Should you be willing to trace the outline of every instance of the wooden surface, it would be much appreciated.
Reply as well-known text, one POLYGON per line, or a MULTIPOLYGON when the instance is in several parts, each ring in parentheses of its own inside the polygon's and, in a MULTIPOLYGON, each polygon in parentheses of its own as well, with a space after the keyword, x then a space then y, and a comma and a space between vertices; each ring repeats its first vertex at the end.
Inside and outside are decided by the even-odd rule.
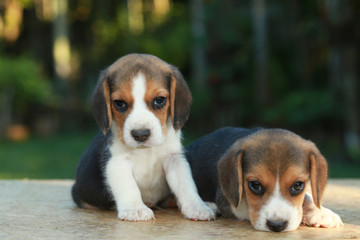
POLYGON ((285 233, 262 232, 254 230, 249 222, 220 218, 216 221, 206 222, 194 222, 183 218, 177 209, 158 209, 154 211, 156 220, 145 222, 126 222, 118 220, 114 211, 87 210, 76 208, 71 199, 70 194, 71 181, 58 181, 54 180, 46 181, 14 181, 0 180, 0 239, 116 239, 234 239, 238 238, 249 239, 360 239, 360 180, 330 180, 325 193, 324 206, 328 207, 339 214, 346 226, 338 229, 320 229, 300 226, 296 231, 285 233))

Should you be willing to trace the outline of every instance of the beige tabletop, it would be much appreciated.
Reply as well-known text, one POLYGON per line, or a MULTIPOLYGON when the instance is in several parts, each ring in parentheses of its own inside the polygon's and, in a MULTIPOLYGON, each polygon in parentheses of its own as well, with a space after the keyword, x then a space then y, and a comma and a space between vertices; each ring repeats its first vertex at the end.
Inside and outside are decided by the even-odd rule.
POLYGON ((309 239, 360 239, 360 180, 343 180, 330 180, 326 190, 323 205, 330 208, 341 216, 345 226, 338 229, 321 229, 300 226, 296 231, 284 233, 261 232, 254 230, 248 222, 229 219, 219 218, 215 221, 205 222, 196 222, 184 219, 177 209, 158 209, 154 211, 156 220, 145 222, 127 222, 118 220, 114 211, 87 210, 76 208, 71 199, 70 192, 72 181, 68 180, 48 180, 44 181, 28 180, 0 180, 0 239, 117 239, 238 239, 309 239))

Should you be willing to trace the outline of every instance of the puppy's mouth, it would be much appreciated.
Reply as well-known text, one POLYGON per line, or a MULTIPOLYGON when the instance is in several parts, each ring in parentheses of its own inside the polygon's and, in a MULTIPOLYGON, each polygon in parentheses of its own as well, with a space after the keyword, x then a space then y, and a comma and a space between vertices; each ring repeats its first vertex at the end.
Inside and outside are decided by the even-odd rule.
POLYGON ((151 145, 149 145, 145 143, 137 143, 138 145, 137 144, 136 148, 143 149, 149 148, 153 146, 151 145))
POLYGON ((139 144, 137 148, 150 148, 156 146, 161 145, 164 141, 155 142, 150 140, 142 143, 137 143, 139 144))
POLYGON ((133 141, 129 143, 125 144, 129 147, 139 149, 145 149, 150 148, 161 144, 155 143, 149 139, 149 140, 143 142, 133 141))

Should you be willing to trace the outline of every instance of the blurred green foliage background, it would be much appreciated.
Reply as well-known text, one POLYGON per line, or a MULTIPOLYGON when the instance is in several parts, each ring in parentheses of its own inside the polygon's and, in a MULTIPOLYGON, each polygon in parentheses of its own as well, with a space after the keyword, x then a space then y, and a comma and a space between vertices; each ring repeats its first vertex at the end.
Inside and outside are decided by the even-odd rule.
POLYGON ((0 178, 73 178, 78 159, 90 142, 97 130, 89 106, 89 100, 100 71, 125 54, 136 52, 153 54, 178 67, 185 77, 193 94, 193 105, 189 120, 183 129, 185 145, 200 136, 224 126, 252 127, 257 126, 287 128, 316 143, 329 162, 331 177, 360 177, 360 114, 359 110, 360 44, 360 1, 352 0, 249 0, 123 0, 0 0, 0 178))

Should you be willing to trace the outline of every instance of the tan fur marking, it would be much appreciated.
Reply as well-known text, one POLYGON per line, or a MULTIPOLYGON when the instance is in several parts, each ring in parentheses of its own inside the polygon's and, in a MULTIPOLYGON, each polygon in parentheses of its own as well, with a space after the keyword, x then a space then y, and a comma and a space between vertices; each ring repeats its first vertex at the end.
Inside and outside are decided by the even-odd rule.
POLYGON ((118 127, 118 135, 122 143, 125 144, 124 138, 123 131, 124 124, 127 117, 131 112, 134 101, 134 99, 131 93, 132 89, 132 81, 128 81, 121 83, 111 94, 111 109, 113 118, 115 122, 118 127), (114 100, 121 100, 125 101, 128 105, 129 106, 128 110, 124 113, 117 111, 113 103, 114 100))
POLYGON ((243 196, 242 197, 244 189, 243 186, 243 173, 242 164, 243 152, 241 152, 238 157, 237 166, 236 164, 238 178, 239 184, 238 184, 239 202, 239 204, 241 200, 243 196))
POLYGON ((276 176, 269 170, 267 166, 263 165, 255 165, 250 172, 246 173, 245 177, 245 181, 244 185, 246 198, 249 208, 249 217, 252 224, 255 225, 259 216, 259 212, 262 207, 269 199, 271 197, 276 185, 276 176), (250 190, 248 185, 249 181, 255 181, 259 181, 266 190, 263 196, 256 195, 250 190))
POLYGON ((288 168, 283 174, 280 178, 280 190, 281 194, 283 197, 285 199, 291 204, 297 208, 299 215, 299 217, 302 217, 302 206, 304 199, 305 191, 309 176, 309 174, 306 169, 300 166, 295 166, 293 165, 288 168), (305 183, 304 189, 300 194, 296 196, 292 196, 290 192, 290 189, 293 184, 297 182, 297 181, 301 181, 305 183))
POLYGON ((145 102, 148 107, 148 108, 159 120, 161 124, 162 128, 162 134, 165 135, 167 134, 167 120, 169 116, 169 109, 170 105, 169 100, 169 92, 166 88, 165 84, 162 84, 158 81, 148 80, 147 78, 146 85, 145 102), (152 107, 152 104, 153 100, 157 97, 165 97, 166 99, 166 103, 164 107, 160 109, 156 110, 152 107))
POLYGON ((324 157, 320 154, 319 150, 315 147, 311 150, 316 153, 310 153, 310 162, 311 164, 310 175, 312 194, 312 196, 314 200, 315 205, 319 208, 320 208, 322 198, 325 188, 327 180, 327 174, 328 170, 327 163, 324 157))
POLYGON ((170 109, 171 121, 174 122, 175 112, 175 100, 176 84, 176 80, 173 76, 171 79, 170 93, 171 91, 170 100, 170 109))
MULTIPOLYGON (((103 84, 104 94, 105 96, 107 109, 109 121, 108 126, 108 128, 107 131, 110 127, 112 122, 112 118, 111 107, 112 103, 110 95, 110 91, 108 83, 108 80, 106 79, 103 84)), ((105 135, 105 132, 104 133, 105 135)))

